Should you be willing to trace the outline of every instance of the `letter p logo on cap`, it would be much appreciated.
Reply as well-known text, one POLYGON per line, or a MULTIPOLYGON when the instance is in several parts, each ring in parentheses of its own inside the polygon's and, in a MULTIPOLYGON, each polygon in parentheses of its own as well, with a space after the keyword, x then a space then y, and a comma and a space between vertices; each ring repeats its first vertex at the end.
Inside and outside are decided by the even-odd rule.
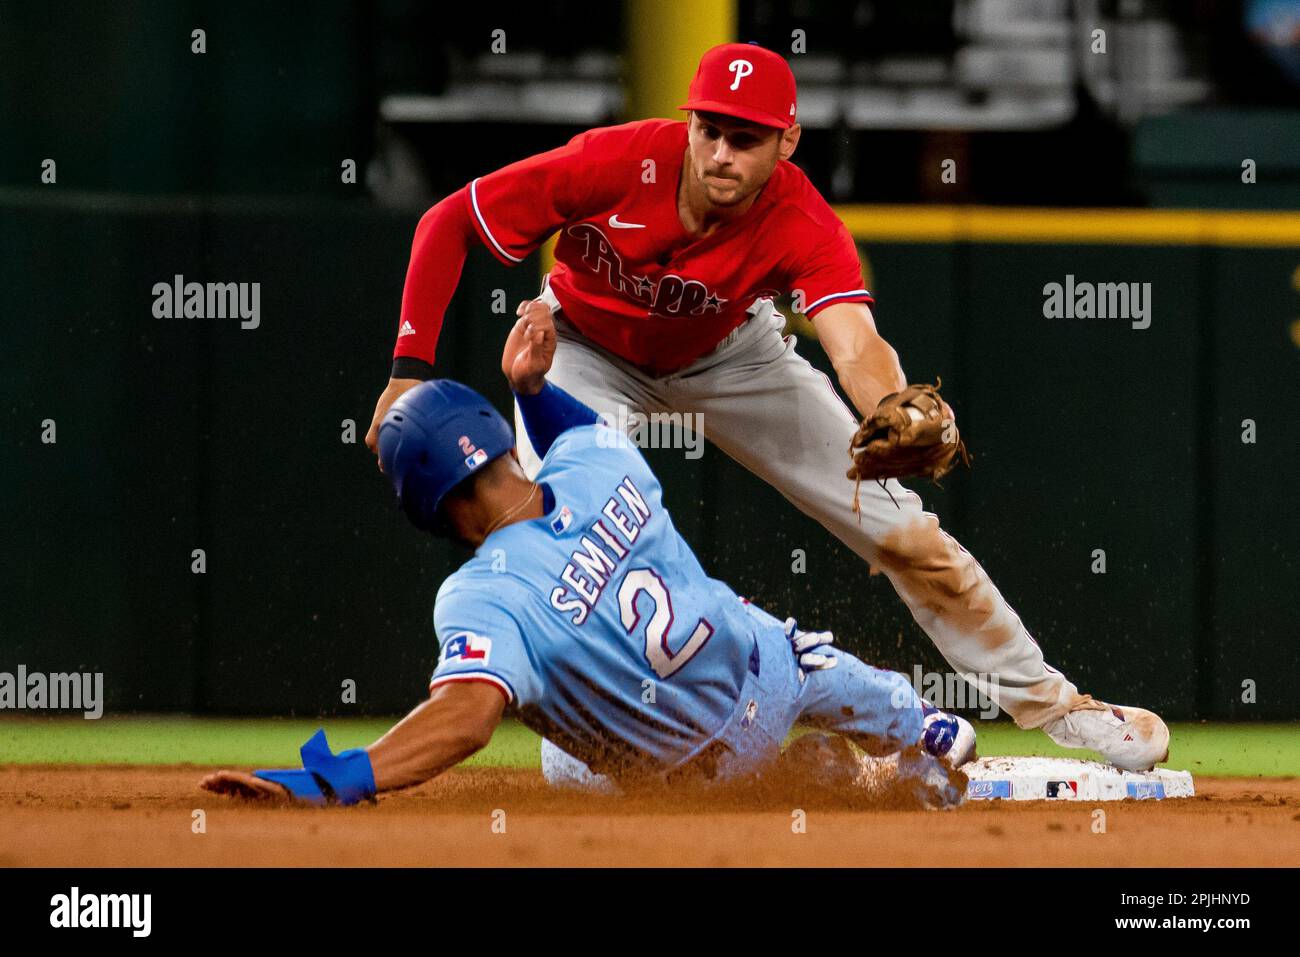
POLYGON ((750 61, 742 59, 731 60, 728 66, 729 71, 735 73, 735 78, 729 88, 734 91, 739 88, 741 80, 753 72, 753 65, 750 61))

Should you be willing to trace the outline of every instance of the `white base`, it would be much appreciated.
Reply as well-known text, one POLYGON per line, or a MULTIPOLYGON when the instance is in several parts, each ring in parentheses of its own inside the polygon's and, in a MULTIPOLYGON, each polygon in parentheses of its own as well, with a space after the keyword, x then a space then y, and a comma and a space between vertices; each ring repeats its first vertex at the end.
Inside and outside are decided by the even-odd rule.
POLYGON ((1110 801, 1130 799, 1143 800, 1193 797, 1194 789, 1190 772, 1159 769, 1143 772, 1123 771, 1107 764, 1076 759, 1037 757, 994 757, 978 759, 961 767, 970 779, 967 791, 967 800, 1009 799, 1021 801, 1034 800, 1110 801))

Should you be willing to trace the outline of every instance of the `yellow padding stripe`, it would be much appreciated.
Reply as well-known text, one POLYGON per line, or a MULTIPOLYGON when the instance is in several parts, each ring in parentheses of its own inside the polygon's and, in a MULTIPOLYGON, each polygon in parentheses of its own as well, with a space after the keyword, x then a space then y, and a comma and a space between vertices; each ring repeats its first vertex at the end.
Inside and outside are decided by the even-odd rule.
POLYGON ((835 209, 857 240, 890 242, 977 242, 1157 245, 1300 246, 1300 214, 1289 212, 1249 212, 1206 210, 1145 210, 1076 208, 948 206, 883 206, 847 205, 835 209))
MULTIPOLYGON (((1201 245, 1247 247, 1300 247, 1300 213, 1199 210, 1153 210, 1072 208, 903 205, 845 205, 834 208, 851 233, 859 241, 932 243, 953 242, 1152 245, 1201 245)), ((544 276, 554 263, 555 235, 541 246, 541 272, 544 276)))

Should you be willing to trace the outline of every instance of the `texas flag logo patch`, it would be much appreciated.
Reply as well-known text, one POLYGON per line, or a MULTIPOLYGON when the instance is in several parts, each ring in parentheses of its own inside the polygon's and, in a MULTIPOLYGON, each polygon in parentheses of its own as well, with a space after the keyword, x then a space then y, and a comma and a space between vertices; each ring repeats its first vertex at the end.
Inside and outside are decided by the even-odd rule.
POLYGON ((481 465, 487 460, 488 456, 486 451, 480 448, 476 450, 465 459, 466 466, 472 471, 481 465))
POLYGON ((471 661, 485 665, 489 662, 492 643, 491 638, 467 631, 453 633, 443 644, 439 660, 439 666, 451 661, 471 661))
POLYGON ((572 522, 573 518, 573 513, 568 505, 562 507, 556 518, 552 520, 551 527, 554 534, 558 536, 568 529, 572 522))

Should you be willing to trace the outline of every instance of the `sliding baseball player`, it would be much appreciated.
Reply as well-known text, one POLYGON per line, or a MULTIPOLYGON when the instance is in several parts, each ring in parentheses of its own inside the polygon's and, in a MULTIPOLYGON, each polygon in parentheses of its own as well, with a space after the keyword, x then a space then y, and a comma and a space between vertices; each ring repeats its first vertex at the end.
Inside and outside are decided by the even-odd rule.
POLYGON ((472 547, 476 553, 439 587, 433 614, 441 651, 426 700, 370 747, 332 753, 321 730, 301 747, 302 769, 214 772, 201 781, 207 790, 250 798, 293 798, 303 802, 353 804, 432 778, 484 746, 507 713, 552 741, 602 789, 689 783, 705 787, 736 782, 770 771, 796 721, 833 732, 889 766, 841 749, 814 749, 800 768, 820 783, 833 783, 849 761, 850 782, 870 791, 874 766, 925 807, 952 807, 964 802, 965 778, 951 771, 974 756, 975 734, 969 722, 926 705, 902 674, 877 669, 832 646, 830 633, 801 631, 793 619, 778 620, 707 575, 672 522, 656 478, 638 449, 546 376, 557 350, 550 308, 529 302, 506 343, 502 361, 533 449, 544 458, 533 478, 518 463, 515 431, 481 395, 453 380, 426 381, 394 402, 380 426, 379 454, 406 516, 419 529, 472 547))

